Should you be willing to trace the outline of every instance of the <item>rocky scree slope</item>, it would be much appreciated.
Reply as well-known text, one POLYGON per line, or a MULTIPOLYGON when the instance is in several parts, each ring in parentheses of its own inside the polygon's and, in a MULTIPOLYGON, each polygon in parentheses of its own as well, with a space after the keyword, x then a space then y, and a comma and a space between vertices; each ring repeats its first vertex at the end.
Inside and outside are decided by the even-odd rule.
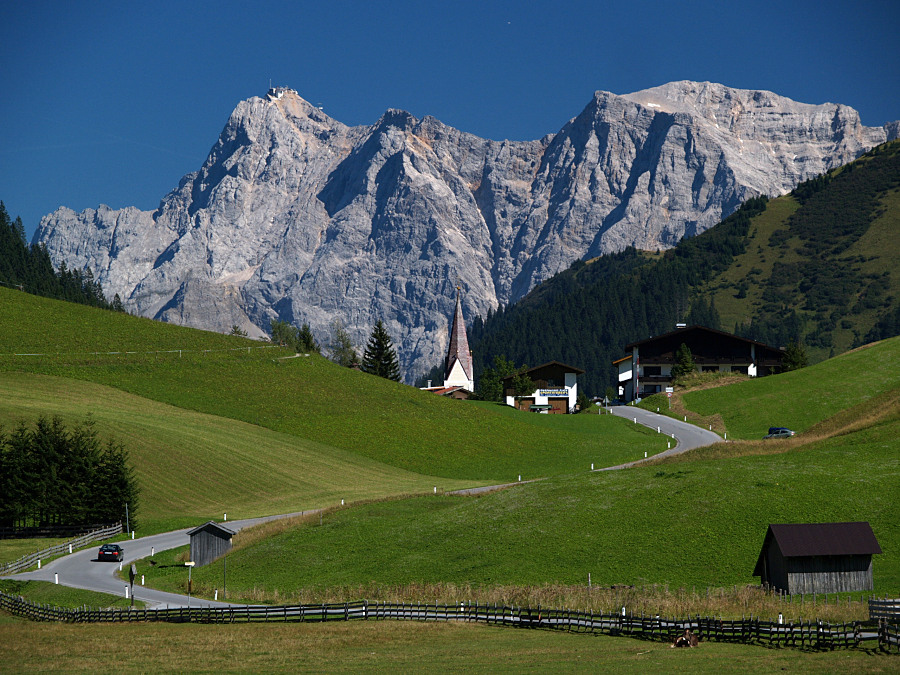
POLYGON ((712 83, 679 82, 623 96, 598 91, 584 110, 556 133, 534 141, 492 141, 459 131, 429 117, 419 120, 404 111, 389 110, 372 126, 347 127, 306 102, 290 88, 239 102, 200 171, 186 175, 155 211, 91 209, 78 213, 64 207, 44 217, 35 236, 57 263, 90 268, 109 296, 117 292, 130 312, 218 332, 238 325, 257 337, 267 332, 272 319, 309 324, 322 342, 334 320, 341 320, 360 347, 380 317, 392 336, 408 381, 443 359, 458 283, 464 288, 464 311, 468 320, 515 301, 539 283, 576 261, 633 246, 644 249, 666 248, 717 223, 750 196, 783 194, 799 182, 854 159, 872 147, 897 136, 898 124, 865 128, 854 109, 836 104, 804 105, 766 91, 739 90, 712 83))

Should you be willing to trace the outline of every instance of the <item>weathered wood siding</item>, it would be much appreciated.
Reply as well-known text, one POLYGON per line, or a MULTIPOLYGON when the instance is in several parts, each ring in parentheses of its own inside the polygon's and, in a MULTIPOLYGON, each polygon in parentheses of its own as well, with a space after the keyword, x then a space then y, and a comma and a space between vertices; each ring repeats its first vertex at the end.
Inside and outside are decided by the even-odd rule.
POLYGON ((190 548, 191 560, 195 562, 196 566, 204 566, 224 554, 231 549, 231 537, 225 538, 207 530, 203 530, 191 536, 190 541, 190 548))
POLYGON ((787 576, 787 593, 829 593, 873 590, 872 555, 847 555, 845 556, 826 556, 794 557, 785 559, 787 576))

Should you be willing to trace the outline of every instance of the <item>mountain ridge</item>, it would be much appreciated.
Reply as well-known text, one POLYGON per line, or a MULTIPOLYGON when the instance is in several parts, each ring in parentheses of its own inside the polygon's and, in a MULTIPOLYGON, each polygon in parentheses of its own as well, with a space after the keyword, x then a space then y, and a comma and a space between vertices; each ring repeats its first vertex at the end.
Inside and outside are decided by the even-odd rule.
POLYGON ((464 310, 469 320, 522 298, 531 288, 577 261, 634 246, 650 250, 666 248, 715 224, 750 196, 785 192, 801 181, 856 157, 897 131, 897 127, 863 127, 854 109, 834 104, 799 104, 771 93, 732 89, 717 84, 681 82, 622 96, 601 91, 557 133, 532 141, 490 141, 450 127, 431 117, 417 118, 404 111, 388 109, 374 125, 347 127, 285 87, 239 102, 200 170, 186 175, 153 212, 103 207, 76 213, 63 207, 43 218, 34 240, 45 244, 53 260, 91 269, 108 294, 118 293, 129 310, 166 321, 222 331, 237 325, 254 335, 264 334, 273 319, 310 324, 321 341, 334 320, 341 320, 360 346, 377 319, 385 321, 409 380, 444 356, 457 283, 464 286, 464 310), (732 112, 726 126, 718 121, 728 109, 732 112))

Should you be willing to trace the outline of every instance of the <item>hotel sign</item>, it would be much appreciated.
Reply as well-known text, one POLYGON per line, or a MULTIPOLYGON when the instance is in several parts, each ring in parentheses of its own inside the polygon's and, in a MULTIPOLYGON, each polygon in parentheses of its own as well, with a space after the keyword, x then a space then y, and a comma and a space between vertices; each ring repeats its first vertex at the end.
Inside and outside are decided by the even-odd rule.
POLYGON ((537 392, 539 396, 552 397, 568 397, 569 393, 568 389, 564 388, 555 388, 553 389, 541 389, 537 392))

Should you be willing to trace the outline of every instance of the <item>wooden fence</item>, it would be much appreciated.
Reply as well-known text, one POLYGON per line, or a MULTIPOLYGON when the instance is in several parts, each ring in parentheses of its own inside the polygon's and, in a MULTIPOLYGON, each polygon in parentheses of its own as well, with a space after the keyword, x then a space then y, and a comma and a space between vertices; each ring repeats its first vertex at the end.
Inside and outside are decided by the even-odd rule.
POLYGON ((25 556, 13 562, 0 565, 0 575, 14 574, 20 571, 34 566, 40 560, 63 553, 70 553, 90 543, 111 537, 122 532, 123 528, 122 523, 117 524, 89 532, 72 540, 25 556))
POLYGON ((150 609, 128 609, 62 608, 32 603, 20 597, 0 593, 0 607, 14 614, 38 621, 87 622, 111 622, 154 621, 179 623, 314 622, 362 620, 460 621, 519 627, 626 636, 657 641, 671 641, 687 629, 692 630, 702 642, 707 640, 810 649, 860 648, 900 651, 900 626, 881 621, 877 624, 858 622, 835 624, 818 621, 779 623, 760 619, 724 620, 706 617, 676 619, 615 613, 607 614, 556 609, 500 607, 493 605, 463 604, 457 605, 374 603, 363 601, 338 604, 278 606, 245 606, 150 609))
POLYGON ((869 598, 869 614, 870 620, 878 620, 883 619, 892 623, 900 623, 900 599, 880 598, 869 598))

